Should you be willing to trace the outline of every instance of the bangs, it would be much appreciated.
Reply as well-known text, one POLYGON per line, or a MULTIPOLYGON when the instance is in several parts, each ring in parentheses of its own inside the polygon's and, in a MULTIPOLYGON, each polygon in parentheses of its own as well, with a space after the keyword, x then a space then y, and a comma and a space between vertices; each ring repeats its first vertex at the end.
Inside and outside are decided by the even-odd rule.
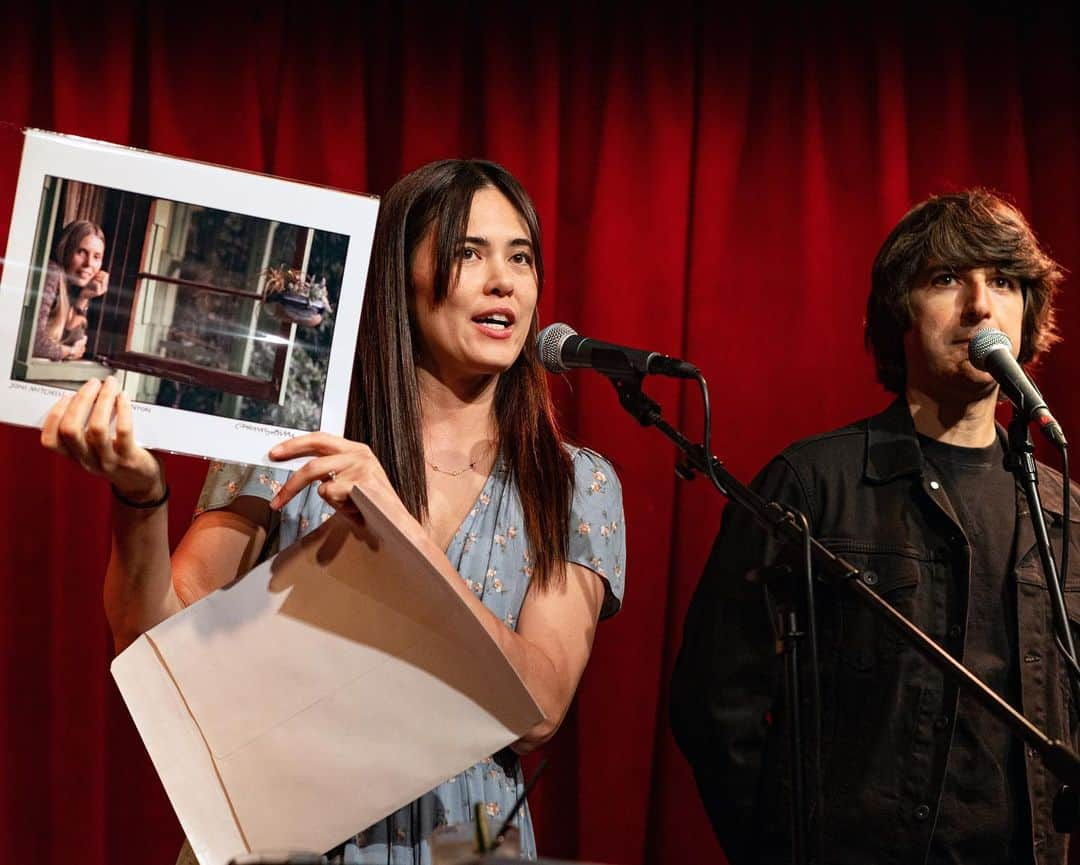
POLYGON ((927 231, 923 266, 943 266, 958 270, 974 267, 995 267, 1004 275, 1026 284, 1046 278, 1054 269, 1053 262, 1040 250, 1030 229, 1015 210, 1001 203, 978 202, 975 207, 965 208, 953 206, 943 207, 936 221, 930 223, 927 231))
POLYGON ((434 231, 435 247, 434 298, 436 303, 442 303, 457 281, 461 266, 460 249, 462 240, 467 234, 473 198, 481 189, 493 189, 504 195, 525 222, 529 234, 538 289, 543 285, 543 260, 541 251, 539 222, 534 206, 519 183, 502 168, 492 163, 475 160, 455 164, 443 183, 431 192, 429 200, 419 200, 410 214, 410 223, 407 227, 406 250, 414 250, 421 237, 429 230, 434 231))
POLYGON ((458 254, 462 239, 467 233, 469 216, 473 197, 478 190, 487 184, 482 178, 468 178, 474 182, 451 185, 439 205, 433 222, 436 240, 436 264, 434 278, 434 298, 437 303, 444 301, 452 287, 456 284, 460 271, 461 260, 458 254))

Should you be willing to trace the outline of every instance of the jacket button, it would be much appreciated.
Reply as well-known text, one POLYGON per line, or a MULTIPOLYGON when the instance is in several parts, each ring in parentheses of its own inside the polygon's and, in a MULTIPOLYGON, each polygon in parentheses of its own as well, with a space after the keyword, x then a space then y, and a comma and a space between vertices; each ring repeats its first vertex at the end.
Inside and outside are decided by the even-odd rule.
POLYGON ((914 812, 914 816, 916 820, 921 822, 927 820, 930 815, 930 809, 928 805, 924 804, 917 806, 914 812))
POLYGON ((958 624, 954 624, 948 628, 948 635, 950 639, 956 640, 961 637, 961 628, 958 624))
POLYGON ((943 730, 948 727, 949 723, 949 716, 942 715, 937 717, 934 721, 934 727, 938 730, 943 730))
POLYGON ((940 489, 940 483, 935 480, 931 480, 929 483, 930 488, 935 491, 940 489))
POLYGON ((863 572, 862 576, 863 580, 867 585, 872 586, 877 585, 879 581, 878 575, 873 570, 868 570, 863 572))

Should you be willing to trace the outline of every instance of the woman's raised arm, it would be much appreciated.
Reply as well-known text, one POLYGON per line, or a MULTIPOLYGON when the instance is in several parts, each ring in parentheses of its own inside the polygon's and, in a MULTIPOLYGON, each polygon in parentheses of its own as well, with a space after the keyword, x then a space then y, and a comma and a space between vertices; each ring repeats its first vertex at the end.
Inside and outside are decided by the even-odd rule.
POLYGON ((112 514, 112 547, 104 583, 104 606, 118 652, 148 629, 249 569, 264 542, 270 514, 267 504, 245 496, 226 509, 204 514, 194 521, 170 560, 169 555, 166 482, 158 459, 135 443, 131 405, 112 376, 101 382, 92 379, 73 394, 62 398, 45 419, 40 437, 44 447, 74 460, 89 472, 100 475, 112 484, 114 495, 112 514))

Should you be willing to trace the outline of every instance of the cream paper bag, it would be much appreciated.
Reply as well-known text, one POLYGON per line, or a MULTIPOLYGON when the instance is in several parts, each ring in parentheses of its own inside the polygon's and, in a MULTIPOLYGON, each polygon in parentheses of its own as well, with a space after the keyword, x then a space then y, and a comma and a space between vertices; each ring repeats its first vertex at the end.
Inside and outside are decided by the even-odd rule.
POLYGON ((544 716, 495 642, 430 561, 361 493, 353 490, 366 526, 339 515, 250 573, 149 630, 112 662, 113 674, 200 865, 219 865, 244 852, 289 849, 327 850, 514 740, 544 716))

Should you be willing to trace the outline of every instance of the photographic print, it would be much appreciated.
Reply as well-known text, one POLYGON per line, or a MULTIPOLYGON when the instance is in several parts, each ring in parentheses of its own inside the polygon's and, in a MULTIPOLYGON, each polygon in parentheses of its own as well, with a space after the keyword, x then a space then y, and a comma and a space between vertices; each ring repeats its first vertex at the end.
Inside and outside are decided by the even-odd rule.
POLYGON ((266 462, 266 451, 282 437, 318 430, 342 433, 358 319, 377 206, 371 198, 50 133, 27 132, 0 294, 0 350, 7 379, 0 420, 38 426, 57 397, 93 378, 115 375, 136 410, 136 434, 145 446, 235 461, 266 462))

